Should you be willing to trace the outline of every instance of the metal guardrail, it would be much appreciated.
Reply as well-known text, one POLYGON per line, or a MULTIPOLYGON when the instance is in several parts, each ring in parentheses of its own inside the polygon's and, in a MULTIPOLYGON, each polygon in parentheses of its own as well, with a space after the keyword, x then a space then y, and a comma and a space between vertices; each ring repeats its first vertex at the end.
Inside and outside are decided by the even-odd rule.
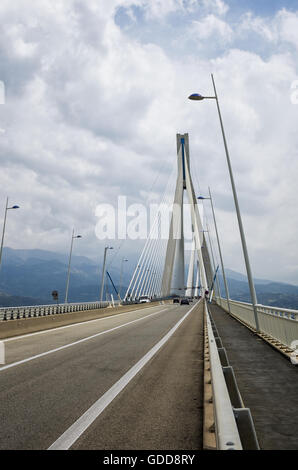
POLYGON ((217 445, 217 450, 243 450, 232 406, 225 380, 220 360, 216 342, 212 327, 209 312, 205 301, 205 310, 207 329, 208 334, 209 352, 210 367, 212 388, 215 419, 215 429, 217 445))
MULTIPOLYGON (((47 305, 24 306, 14 307, 0 307, 0 320, 5 321, 26 318, 39 317, 51 315, 62 314, 83 311, 105 308, 113 304, 110 302, 86 302, 82 303, 53 304, 47 305)), ((114 301, 115 306, 119 305, 119 301, 114 301)))
MULTIPOLYGON (((117 299, 112 301, 71 303, 42 305, 10 307, 0 307, 0 321, 5 321, 25 318, 40 317, 50 315, 69 313, 81 311, 85 311, 104 308, 111 306, 112 307, 122 305, 130 305, 139 304, 139 301, 126 301, 121 302, 117 299)), ((158 302, 170 299, 170 297, 161 297, 152 299, 152 302, 158 302)))
MULTIPOLYGON (((288 309, 277 307, 265 306, 260 304, 256 306, 259 320, 260 334, 264 336, 267 335, 285 346, 290 351, 294 352, 298 346, 298 310, 288 309)), ((236 318, 248 326, 253 330, 256 330, 255 325, 253 309, 252 304, 233 300, 229 300, 231 314, 236 318)), ((216 303, 229 312, 227 300, 223 298, 216 298, 216 303)))
POLYGON ((213 320, 208 310, 207 303, 205 301, 205 311, 208 339, 210 368, 212 391, 212 397, 214 412, 216 443, 217 450, 259 450, 259 446, 251 414, 249 409, 244 407, 233 370, 229 363, 226 351, 220 338, 213 320))

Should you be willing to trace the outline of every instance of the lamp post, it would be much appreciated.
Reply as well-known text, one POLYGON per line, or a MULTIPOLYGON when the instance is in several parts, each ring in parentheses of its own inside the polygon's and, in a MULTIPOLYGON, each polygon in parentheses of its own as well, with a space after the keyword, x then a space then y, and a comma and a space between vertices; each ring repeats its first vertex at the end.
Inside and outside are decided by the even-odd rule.
POLYGON ((19 209, 19 206, 17 205, 11 206, 13 207, 8 207, 8 198, 7 196, 6 201, 5 211, 4 218, 3 227, 1 243, 0 254, 0 269, 1 267, 2 255, 4 242, 5 232, 7 215, 7 211, 10 210, 15 209, 19 209))
POLYGON ((113 249, 113 247, 106 246, 104 250, 104 257, 102 273, 101 287, 100 292, 100 302, 102 302, 103 296, 104 284, 105 274, 106 266, 106 262, 107 250, 109 249, 113 249))
POLYGON ((128 259, 122 258, 121 263, 120 274, 119 291, 119 299, 121 302, 121 294, 122 286, 123 270, 123 266, 124 262, 128 262, 128 259))
POLYGON ((68 301, 69 281, 70 279, 70 270, 72 253, 73 247, 73 243, 74 239, 78 238, 82 238, 82 236, 80 235, 74 235, 74 229, 73 229, 71 241, 71 245, 69 258, 68 269, 67 279, 66 288, 65 299, 65 303, 69 302, 68 301))
POLYGON ((245 236, 242 221, 234 179, 232 169, 228 148, 222 120, 216 88, 214 78, 212 73, 211 75, 214 92, 214 96, 203 96, 197 93, 190 95, 188 99, 199 101, 206 99, 215 99, 217 106, 218 113, 222 134, 228 167, 236 211, 238 222, 243 252, 246 268, 250 292, 254 314, 256 330, 258 332, 260 331, 259 324, 257 309, 257 299, 254 285, 250 263, 247 248, 245 236))
POLYGON ((210 188, 208 188, 209 192, 209 198, 207 197, 199 196, 198 199, 201 200, 210 200, 211 205, 214 224, 216 234, 218 249, 220 257, 221 266, 224 282, 229 313, 231 313, 230 304, 229 294, 227 281, 225 273, 223 259, 222 254, 217 227, 216 219, 215 214, 210 188))

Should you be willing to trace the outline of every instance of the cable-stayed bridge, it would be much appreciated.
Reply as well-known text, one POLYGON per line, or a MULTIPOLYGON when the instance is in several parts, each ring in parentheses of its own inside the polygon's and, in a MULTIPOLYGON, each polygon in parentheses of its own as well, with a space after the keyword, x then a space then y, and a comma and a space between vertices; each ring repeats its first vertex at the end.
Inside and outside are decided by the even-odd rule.
POLYGON ((188 134, 181 135, 176 135, 177 143, 177 178, 171 211, 162 202, 158 211, 151 231, 138 262, 125 296, 125 300, 139 298, 140 296, 159 297, 165 298, 172 295, 184 296, 186 293, 189 297, 198 296, 199 290, 205 292, 212 283, 212 271, 208 249, 190 171, 189 144, 188 134), (185 254, 184 231, 184 193, 186 193, 190 210, 190 217, 192 238, 191 243, 191 253, 187 281, 185 277, 185 254), (169 226, 166 243, 162 243, 161 234, 161 224, 169 222, 169 226), (196 266, 196 283, 194 287, 194 270, 196 266), (170 212, 170 220, 166 219, 170 212))
MULTIPOLYGON (((170 209, 163 198, 124 297, 113 304, 101 301, 76 304, 9 308, 1 309, 0 338, 0 380, 1 414, 0 449, 45 449, 56 450, 79 449, 151 449, 155 450, 178 449, 200 450, 297 449, 297 375, 298 311, 233 301, 229 298, 228 287, 225 278, 225 295, 221 295, 217 274, 220 268, 216 264, 208 227, 204 228, 203 219, 191 175, 190 143, 188 134, 177 134, 177 174, 170 209), (186 222, 189 222, 190 241, 185 242, 186 222), (185 201, 189 210, 189 218, 185 217, 185 201), (189 259, 186 263, 186 245, 189 259)), ((222 273, 224 266, 218 237, 218 248, 222 273)))

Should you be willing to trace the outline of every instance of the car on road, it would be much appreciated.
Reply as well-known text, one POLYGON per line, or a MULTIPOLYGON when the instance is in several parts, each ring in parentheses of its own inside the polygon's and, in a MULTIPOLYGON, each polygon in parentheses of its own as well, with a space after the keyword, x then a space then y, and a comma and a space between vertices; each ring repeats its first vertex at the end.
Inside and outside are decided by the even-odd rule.
POLYGON ((181 298, 180 305, 189 305, 189 300, 186 298, 182 299, 181 298))
POLYGON ((139 301, 141 303, 147 303, 151 302, 150 298, 147 296, 140 296, 139 301))
POLYGON ((180 303, 180 302, 179 298, 174 298, 173 301, 173 303, 180 303))

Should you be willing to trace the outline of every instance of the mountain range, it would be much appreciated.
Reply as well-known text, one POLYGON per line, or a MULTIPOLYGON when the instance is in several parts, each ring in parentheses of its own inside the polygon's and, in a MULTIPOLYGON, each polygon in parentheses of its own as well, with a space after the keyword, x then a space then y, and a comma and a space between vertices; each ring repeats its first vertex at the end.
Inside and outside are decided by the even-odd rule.
MULTIPOLYGON (((4 248, 0 274, 0 306, 13 306, 50 304, 54 302, 51 294, 53 290, 57 290, 59 294, 59 301, 64 302, 68 263, 68 256, 60 253, 42 250, 32 250, 4 248)), ((71 271, 68 301, 74 302, 97 301, 99 297, 102 267, 100 263, 96 264, 93 260, 83 256, 72 256, 71 271)), ((285 308, 298 309, 298 286, 285 283, 256 278, 254 280, 258 303, 285 308)), ((250 302, 250 293, 246 276, 230 269, 226 269, 226 274, 230 298, 238 301, 250 302)), ((120 270, 112 266, 108 270, 118 291, 120 270)), ((126 272, 123 277, 122 288, 122 293, 125 292, 130 280, 131 272, 126 272)), ((221 294, 225 298, 225 291, 222 277, 219 273, 219 279, 221 294)), ((107 292, 117 298, 110 281, 107 286, 107 292)))
MULTIPOLYGON (((290 284, 255 278, 254 282, 258 303, 264 305, 294 309, 298 309, 298 286, 290 284)), ((229 297, 232 299, 250 303, 251 301, 249 287, 247 279, 244 275, 229 269, 225 269, 229 292, 229 297)), ((222 276, 219 273, 220 288, 222 296, 225 297, 225 290, 222 276)))
MULTIPOLYGON (((58 253, 42 250, 16 250, 9 248, 4 248, 0 274, 0 306, 50 304, 54 302, 51 294, 53 290, 57 290, 59 294, 59 298, 60 302, 64 302, 68 267, 68 256, 58 253)), ((71 261, 71 269, 68 298, 69 302, 76 302, 95 301, 99 299, 101 279, 102 266, 98 264, 86 257, 73 255, 71 261)), ((118 290, 117 286, 119 279, 119 270, 111 267, 109 272, 118 290)), ((108 287, 110 292, 116 297, 116 293, 111 290, 111 286, 109 283, 108 287)), ((125 286, 124 278, 122 291, 124 292, 125 286)))

